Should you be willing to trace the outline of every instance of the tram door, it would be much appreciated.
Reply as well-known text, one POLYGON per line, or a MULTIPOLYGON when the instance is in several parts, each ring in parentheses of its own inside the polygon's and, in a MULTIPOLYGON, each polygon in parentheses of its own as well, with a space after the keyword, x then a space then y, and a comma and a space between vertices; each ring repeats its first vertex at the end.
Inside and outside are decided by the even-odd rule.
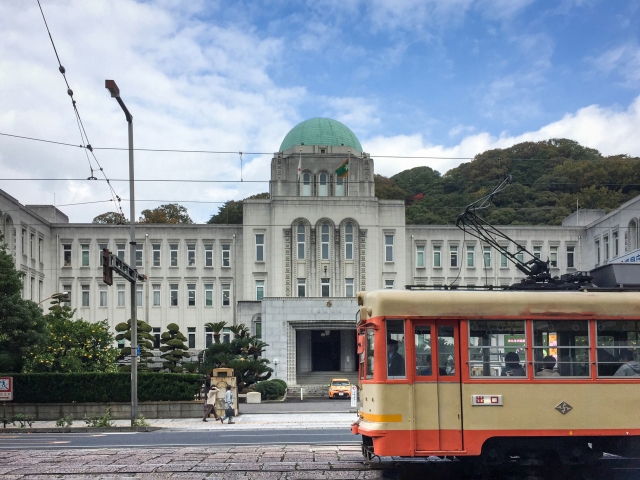
POLYGON ((459 340, 458 322, 449 321, 423 321, 414 323, 414 344, 416 373, 414 387, 415 449, 419 451, 459 451, 463 449, 461 399, 459 340))

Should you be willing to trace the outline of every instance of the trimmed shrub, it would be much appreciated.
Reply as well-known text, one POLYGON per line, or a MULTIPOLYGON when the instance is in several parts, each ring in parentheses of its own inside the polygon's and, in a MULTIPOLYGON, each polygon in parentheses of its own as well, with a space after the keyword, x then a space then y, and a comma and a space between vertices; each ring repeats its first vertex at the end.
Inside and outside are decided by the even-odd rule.
MULTIPOLYGON (((14 381, 14 403, 41 403, 130 402, 130 391, 131 387, 130 373, 52 373, 12 374, 14 381)), ((202 375, 194 374, 178 374, 138 373, 138 401, 191 401, 199 391, 204 380, 202 375)))
POLYGON ((253 385, 253 388, 257 391, 261 393, 262 400, 273 400, 281 396, 283 396, 286 390, 286 383, 282 382, 282 383, 271 380, 267 380, 265 381, 259 382, 253 385))
POLYGON ((284 380, 280 379, 272 379, 269 381, 271 381, 280 385, 281 385, 282 389, 281 387, 282 392, 281 395, 284 395, 285 391, 286 393, 287 386, 286 382, 284 380))

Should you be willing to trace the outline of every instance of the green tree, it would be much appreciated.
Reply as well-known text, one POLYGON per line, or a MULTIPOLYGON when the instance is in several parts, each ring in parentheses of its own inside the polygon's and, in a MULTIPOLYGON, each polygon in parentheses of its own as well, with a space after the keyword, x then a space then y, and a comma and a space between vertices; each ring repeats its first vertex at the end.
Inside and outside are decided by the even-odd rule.
POLYGON ((163 333, 161 337, 161 343, 164 345, 160 347, 160 351, 164 353, 160 357, 164 359, 162 367, 173 373, 180 373, 183 371, 183 367, 177 364, 185 357, 188 357, 188 347, 184 342, 188 340, 179 330, 179 326, 175 323, 171 323, 166 326, 168 331, 163 333))
POLYGON ((97 216, 93 219, 92 223, 97 224, 127 224, 129 221, 123 214, 115 212, 107 212, 97 216))
POLYGON ((213 333, 214 342, 216 343, 220 343, 220 341, 221 333, 226 325, 226 321, 221 321, 219 322, 209 322, 205 324, 205 328, 210 328, 213 333))
POLYGON ((183 205, 173 204, 168 204, 162 205, 154 209, 147 209, 142 211, 142 216, 139 220, 139 223, 150 223, 173 224, 192 224, 194 223, 188 214, 187 210, 183 205))
POLYGON ((88 322, 82 319, 72 319, 76 311, 66 306, 54 305, 48 314, 44 316, 50 331, 49 345, 41 345, 34 349, 27 357, 24 368, 24 372, 46 372, 67 373, 90 372, 117 372, 116 360, 118 355, 118 349, 113 346, 114 337, 109 328, 107 320, 94 323, 88 322))
MULTIPOLYGON (((219 209, 218 213, 212 215, 207 223, 212 224, 243 224, 243 206, 244 200, 237 201, 231 200, 224 203, 219 209)), ((247 197, 247 199, 269 199, 269 194, 265 192, 247 197)))
MULTIPOLYGON (((153 342, 156 338, 149 332, 152 332, 152 327, 142 320, 137 320, 137 325, 138 329, 137 334, 138 345, 140 346, 140 355, 138 359, 138 371, 149 370, 148 364, 150 360, 154 356, 149 350, 153 349, 153 342)), ((131 342, 131 318, 126 322, 122 322, 116 325, 115 329, 118 333, 115 338, 118 341, 126 340, 131 342)), ((120 359, 123 359, 131 354, 131 346, 125 346, 120 351, 120 359)), ((131 371, 131 366, 125 364, 118 367, 122 371, 131 371)))
POLYGON ((385 200, 406 200, 411 196, 409 192, 398 186, 394 180, 377 174, 374 175, 375 194, 378 199, 385 200))
POLYGON ((16 270, 14 264, 12 256, 8 254, 2 237, 0 234, 0 372, 18 372, 22 369, 25 356, 37 346, 47 344, 49 334, 46 322, 43 317, 42 311, 34 301, 21 299, 22 273, 16 270))

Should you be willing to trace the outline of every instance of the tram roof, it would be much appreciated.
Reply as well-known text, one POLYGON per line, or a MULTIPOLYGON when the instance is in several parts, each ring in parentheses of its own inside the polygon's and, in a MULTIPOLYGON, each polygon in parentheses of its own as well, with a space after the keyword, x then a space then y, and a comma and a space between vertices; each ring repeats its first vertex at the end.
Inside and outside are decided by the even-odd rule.
POLYGON ((552 291, 464 291, 454 290, 422 291, 377 290, 368 292, 357 292, 358 304, 366 308, 366 316, 361 313, 361 319, 381 316, 390 317, 477 317, 531 317, 536 316, 565 317, 575 315, 586 319, 593 316, 615 318, 640 318, 640 292, 552 291))

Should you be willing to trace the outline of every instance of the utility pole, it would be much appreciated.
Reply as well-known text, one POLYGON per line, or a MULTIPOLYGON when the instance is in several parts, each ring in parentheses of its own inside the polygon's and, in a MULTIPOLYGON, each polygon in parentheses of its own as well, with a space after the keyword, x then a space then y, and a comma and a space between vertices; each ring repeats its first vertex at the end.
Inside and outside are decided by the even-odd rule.
MULTIPOLYGON (((135 205, 134 180, 133 126, 132 121, 132 116, 120 97, 120 92, 114 80, 105 80, 105 87, 110 91, 111 97, 115 98, 122 109, 128 123, 129 165, 130 212, 130 263, 135 264, 136 251, 135 228, 135 205)), ((131 296, 131 364, 131 423, 133 427, 137 414, 137 364, 138 354, 137 323, 136 286, 138 278, 137 271, 129 267, 134 272, 129 277, 131 296)))

